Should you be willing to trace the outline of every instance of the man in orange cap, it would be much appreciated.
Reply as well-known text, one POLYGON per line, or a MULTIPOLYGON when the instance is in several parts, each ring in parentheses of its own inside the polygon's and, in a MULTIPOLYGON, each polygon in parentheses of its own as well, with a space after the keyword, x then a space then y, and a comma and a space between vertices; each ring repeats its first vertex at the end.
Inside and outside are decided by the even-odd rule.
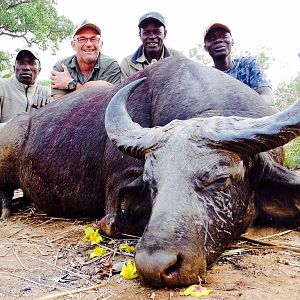
POLYGON ((101 29, 95 24, 87 20, 83 20, 76 28, 73 35, 73 40, 71 41, 71 45, 76 54, 61 60, 56 63, 50 76, 52 87, 52 93, 53 99, 58 99, 67 94, 79 89, 95 87, 96 86, 107 87, 120 82, 120 68, 118 62, 114 59, 101 53, 103 42, 101 39, 101 29))

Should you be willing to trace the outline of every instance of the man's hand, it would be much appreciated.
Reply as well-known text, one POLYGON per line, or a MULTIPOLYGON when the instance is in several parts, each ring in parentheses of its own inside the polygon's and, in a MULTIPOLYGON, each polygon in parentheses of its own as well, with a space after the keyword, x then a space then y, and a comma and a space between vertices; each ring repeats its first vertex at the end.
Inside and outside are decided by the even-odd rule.
POLYGON ((275 102, 274 97, 272 91, 270 87, 261 87, 255 90, 258 94, 263 97, 267 105, 273 106, 275 102))
POLYGON ((62 64, 63 71, 54 71, 54 69, 51 73, 50 80, 51 78, 51 84, 52 88, 60 89, 64 90, 68 89, 68 85, 73 79, 70 74, 66 66, 67 65, 62 64))

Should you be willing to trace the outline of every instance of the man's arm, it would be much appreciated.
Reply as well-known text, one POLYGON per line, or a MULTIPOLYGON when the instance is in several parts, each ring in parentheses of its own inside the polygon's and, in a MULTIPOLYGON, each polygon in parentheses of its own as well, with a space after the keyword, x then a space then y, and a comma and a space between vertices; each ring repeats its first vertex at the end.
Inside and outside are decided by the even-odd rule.
POLYGON ((260 95, 261 95, 268 105, 273 106, 275 102, 275 101, 272 91, 270 87, 261 87, 254 90, 260 95))
POLYGON ((69 84, 73 79, 70 74, 67 67, 63 64, 61 64, 63 71, 53 70, 50 77, 51 81, 52 92, 54 90, 60 90, 61 92, 52 95, 53 99, 57 100, 68 94, 80 89, 87 89, 95 87, 108 87, 112 85, 112 83, 120 83, 120 68, 117 62, 111 65, 107 71, 110 74, 104 78, 106 80, 99 80, 89 81, 82 85, 82 84, 77 82, 75 89, 70 92, 68 89, 69 84))
POLYGON ((259 95, 261 95, 268 105, 273 106, 275 101, 274 102, 274 98, 272 90, 262 68, 261 64, 259 63, 257 59, 253 58, 251 63, 250 74, 250 87, 254 89, 259 95))

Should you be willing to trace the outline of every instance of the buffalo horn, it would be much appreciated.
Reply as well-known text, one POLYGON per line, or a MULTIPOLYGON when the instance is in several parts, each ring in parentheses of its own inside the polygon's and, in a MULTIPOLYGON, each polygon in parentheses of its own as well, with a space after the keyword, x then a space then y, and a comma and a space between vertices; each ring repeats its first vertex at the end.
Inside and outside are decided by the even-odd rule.
POLYGON ((224 118, 220 117, 219 122, 217 121, 218 117, 216 119, 213 123, 217 123, 221 122, 223 125, 217 124, 211 127, 218 128, 222 128, 222 130, 214 134, 210 135, 210 139, 222 144, 226 148, 236 151, 242 155, 248 156, 267 151, 283 145, 300 135, 300 99, 284 111, 268 116, 256 119, 232 117, 224 118))
POLYGON ((133 122, 126 109, 126 102, 130 95, 146 78, 142 78, 128 84, 117 92, 111 100, 106 110, 105 117, 105 126, 108 136, 117 147, 123 152, 140 159, 144 159, 146 151, 152 146, 150 141, 153 141, 153 136, 152 132, 155 131, 155 128, 143 128, 137 123, 133 122))

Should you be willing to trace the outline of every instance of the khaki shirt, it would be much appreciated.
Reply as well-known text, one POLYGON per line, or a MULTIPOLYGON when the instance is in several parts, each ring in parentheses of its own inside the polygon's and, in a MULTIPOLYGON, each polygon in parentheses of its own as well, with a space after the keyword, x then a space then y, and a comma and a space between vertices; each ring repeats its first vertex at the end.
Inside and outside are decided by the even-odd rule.
MULTIPOLYGON (((142 45, 135 53, 128 56, 123 59, 120 65, 121 69, 121 81, 123 81, 129 77, 137 72, 142 70, 149 66, 152 63, 147 60, 147 59, 144 53, 144 49, 142 45)), ((164 46, 162 55, 161 56, 159 60, 171 56, 178 55, 181 53, 177 51, 170 48, 167 48, 164 46)))
MULTIPOLYGON (((93 70, 87 79, 86 79, 80 70, 77 62, 76 55, 71 56, 63 59, 59 61, 54 65, 53 70, 63 72, 62 63, 66 65, 70 74, 73 79, 82 84, 83 84, 89 81, 104 80, 109 82, 113 84, 119 83, 121 76, 120 67, 117 61, 114 59, 101 53, 98 57, 95 65, 93 70)), ((51 94, 53 95, 60 94, 64 95, 70 92, 67 90, 56 89, 52 88, 51 94)))
POLYGON ((18 81, 15 76, 10 78, 0 78, 0 123, 6 122, 21 113, 26 112, 31 112, 51 102, 52 101, 51 94, 51 89, 46 86, 42 86, 35 83, 35 84, 29 86, 18 81))

